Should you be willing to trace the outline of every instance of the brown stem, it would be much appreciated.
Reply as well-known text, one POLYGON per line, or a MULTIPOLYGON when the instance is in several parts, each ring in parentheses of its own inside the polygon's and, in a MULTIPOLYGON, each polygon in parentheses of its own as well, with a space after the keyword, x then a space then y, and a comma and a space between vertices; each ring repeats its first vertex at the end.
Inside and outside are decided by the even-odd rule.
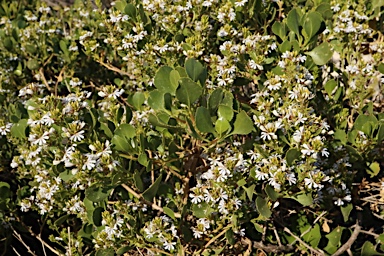
POLYGON ((357 220, 355 227, 355 228, 351 236, 346 243, 337 250, 333 255, 333 256, 337 256, 342 254, 350 248, 357 238, 361 230, 361 226, 359 224, 357 220))

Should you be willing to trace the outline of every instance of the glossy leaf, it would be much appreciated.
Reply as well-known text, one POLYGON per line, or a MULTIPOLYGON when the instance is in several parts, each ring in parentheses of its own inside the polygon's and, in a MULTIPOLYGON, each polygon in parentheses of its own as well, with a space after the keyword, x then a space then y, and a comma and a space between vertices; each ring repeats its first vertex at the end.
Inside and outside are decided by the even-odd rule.
POLYGON ((231 134, 247 135, 253 131, 254 131, 254 127, 253 123, 251 119, 243 109, 238 115, 237 113, 236 119, 234 123, 234 129, 231 134))
POLYGON ((287 33, 287 28, 285 24, 286 23, 276 21, 272 26, 272 32, 276 35, 283 41, 285 40, 287 33))
POLYGON ((257 210, 263 217, 267 218, 267 219, 271 217, 272 213, 268 205, 268 201, 263 198, 259 196, 256 199, 256 206, 257 210))
POLYGON ((306 52, 306 54, 312 57, 313 61, 316 65, 325 65, 331 58, 333 54, 329 45, 327 42, 325 42, 315 48, 311 51, 310 52, 306 52))
POLYGON ((170 93, 171 95, 175 95, 175 93, 177 88, 178 87, 174 85, 176 84, 172 84, 170 78, 170 74, 173 69, 172 68, 167 66, 164 66, 157 70, 154 80, 154 83, 156 87, 160 92, 165 93, 170 93))
POLYGON ((188 78, 182 78, 180 81, 180 87, 177 89, 176 94, 177 99, 182 103, 183 103, 189 106, 194 102, 201 96, 202 92, 203 91, 201 86, 195 82, 188 78))
POLYGON ((148 104, 152 109, 157 110, 164 109, 164 93, 159 90, 154 90, 149 93, 148 102, 148 104))
POLYGON ((213 126, 209 111, 207 108, 203 107, 199 107, 196 112, 195 119, 197 129, 201 132, 206 133, 212 133, 215 131, 213 126))
POLYGON ((148 201, 152 201, 152 200, 156 195, 162 180, 162 173, 148 189, 144 191, 142 195, 144 199, 146 199, 148 201))
POLYGON ((344 221, 345 222, 347 222, 349 219, 350 212, 351 212, 353 208, 353 204, 351 203, 348 204, 344 206, 341 206, 340 209, 342 213, 344 221))
POLYGON ((110 193, 110 189, 106 187, 102 187, 104 186, 100 184, 95 184, 93 185, 92 185, 85 190, 85 195, 90 201, 95 202, 100 202, 104 200, 108 197, 110 193))
POLYGON ((192 58, 190 59, 188 59, 185 63, 185 68, 188 75, 192 80, 196 82, 198 81, 200 76, 203 74, 204 70, 204 66, 198 61, 192 58))
POLYGON ((286 154, 286 159, 288 166, 292 166, 294 164, 295 160, 298 160, 300 158, 301 154, 300 150, 299 150, 295 148, 292 148, 288 150, 286 154))
POLYGON ((20 138, 21 139, 26 138, 26 134, 25 133, 26 129, 28 126, 27 122, 29 121, 26 119, 21 119, 18 123, 14 124, 13 125, 10 130, 11 135, 16 138, 20 138))
POLYGON ((225 119, 221 117, 217 119, 215 123, 215 128, 216 132, 220 135, 224 133, 230 129, 231 127, 229 122, 225 119))
POLYGON ((303 26, 306 36, 306 42, 308 42, 312 37, 316 35, 320 28, 322 20, 322 16, 320 13, 316 12, 309 12, 305 17, 303 26))
POLYGON ((294 32, 299 39, 300 41, 300 33, 299 28, 301 25, 301 13, 300 9, 296 8, 294 8, 288 13, 287 20, 287 25, 290 30, 294 32))

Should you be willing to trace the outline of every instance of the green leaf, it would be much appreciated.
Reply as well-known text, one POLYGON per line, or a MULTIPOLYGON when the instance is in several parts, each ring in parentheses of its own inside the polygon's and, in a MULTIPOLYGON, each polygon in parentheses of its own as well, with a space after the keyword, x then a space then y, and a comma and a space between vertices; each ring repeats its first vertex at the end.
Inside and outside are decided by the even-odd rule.
POLYGON ((248 187, 249 188, 244 187, 244 189, 246 192, 247 196, 249 199, 251 201, 253 197, 254 192, 256 185, 254 184, 248 187))
POLYGON ((27 65, 28 69, 33 70, 34 70, 38 69, 40 65, 38 61, 34 59, 29 59, 27 63, 27 65))
POLYGON ((132 138, 136 136, 136 130, 132 125, 128 124, 122 124, 115 130, 114 134, 122 137, 128 139, 132 138))
POLYGON ((231 228, 227 230, 225 234, 225 236, 227 240, 230 245, 234 245, 236 242, 235 235, 232 229, 233 228, 231 228))
POLYGON ((141 173, 137 170, 136 170, 133 176, 134 183, 135 185, 139 190, 141 193, 144 189, 144 184, 141 177, 141 173))
POLYGON ((220 105, 218 108, 218 116, 219 118, 223 118, 228 121, 231 121, 234 115, 234 111, 233 111, 232 107, 231 107, 224 105, 220 105))
POLYGON ((300 9, 296 8, 294 8, 288 13, 287 20, 287 25, 290 30, 294 32, 299 40, 300 41, 301 41, 299 27, 302 24, 300 23, 301 17, 301 13, 300 9))
POLYGON ((122 255, 132 249, 132 246, 122 246, 124 247, 120 247, 116 252, 117 255, 122 255))
POLYGON ((206 133, 212 133, 215 131, 213 127, 212 122, 209 111, 207 108, 203 107, 199 107, 196 112, 195 119, 197 129, 201 132, 206 133))
POLYGON ((371 163, 368 170, 367 171, 368 175, 369 173, 371 178, 372 178, 376 176, 380 173, 380 164, 378 162, 375 162, 371 163))
POLYGON ((136 21, 137 10, 136 9, 134 5, 129 3, 129 4, 126 5, 124 9, 125 14, 126 14, 135 21, 136 21))
POLYGON ((300 194, 292 197, 291 198, 295 200, 304 206, 309 206, 313 204, 313 199, 311 194, 309 192, 308 194, 302 193, 304 194, 300 194))
POLYGON ((203 65, 198 61, 192 58, 187 60, 186 59, 185 65, 186 71, 188 75, 192 80, 196 82, 198 81, 200 76, 203 74, 204 70, 205 70, 203 65))
POLYGON ((215 129, 218 134, 221 135, 225 132, 231 128, 231 127, 228 121, 225 119, 221 117, 217 119, 215 123, 215 129))
POLYGON ((114 7, 122 13, 124 13, 126 5, 127 5, 126 1, 122 0, 118 1, 116 1, 114 7))
POLYGON ((93 224, 97 226, 101 226, 102 224, 102 212, 104 212, 104 208, 100 207, 98 207, 94 209, 92 217, 93 220, 93 224))
POLYGON ((356 119, 353 127, 358 130, 361 131, 362 131, 368 135, 370 135, 370 133, 366 126, 364 127, 365 124, 370 123, 373 125, 371 126, 376 126, 378 123, 378 121, 376 117, 372 115, 370 115, 360 114, 356 119))
POLYGON ((304 23, 303 25, 306 36, 306 42, 309 42, 312 37, 316 35, 316 34, 319 30, 323 19, 321 14, 317 12, 310 12, 305 16, 304 23))
POLYGON ((170 217, 174 220, 176 220, 175 215, 173 210, 167 207, 163 207, 164 213, 170 217))
POLYGON ((182 103, 183 103, 189 106, 197 100, 202 94, 202 88, 200 85, 188 78, 182 78, 180 81, 180 87, 177 89, 176 94, 177 99, 182 103))
POLYGON ((339 140, 344 146, 347 142, 347 135, 344 130, 337 129, 334 134, 334 138, 337 140, 339 140))
POLYGON ((148 189, 144 191, 142 195, 144 199, 146 199, 148 201, 152 201, 152 200, 156 195, 159 188, 160 184, 162 180, 162 173, 156 180, 148 189))
POLYGON ((21 139, 26 138, 26 134, 25 133, 26 129, 28 126, 27 122, 29 121, 26 119, 21 119, 18 123, 14 124, 13 125, 10 130, 11 135, 16 138, 20 138, 21 139))
POLYGON ((283 41, 286 39, 287 32, 287 28, 285 23, 276 21, 272 26, 272 32, 276 35, 283 41))
POLYGON ((60 227, 69 217, 69 215, 66 215, 62 216, 55 221, 54 223, 55 227, 60 227))
POLYGON ((111 191, 111 189, 102 185, 103 184, 93 184, 85 190, 85 195, 90 201, 95 202, 100 202, 106 199, 109 195, 111 191))
POLYGON ((238 115, 237 113, 236 119, 234 123, 234 129, 231 134, 247 135, 248 134, 253 131, 254 131, 254 127, 253 123, 251 119, 243 109, 238 115))
POLYGON ((350 203, 344 206, 340 207, 344 220, 344 222, 347 222, 349 218, 350 212, 352 211, 353 207, 352 203, 350 203))
POLYGON ((112 138, 113 137, 113 133, 112 132, 107 124, 102 122, 101 124, 100 122, 100 128, 108 138, 112 138))
POLYGON ((257 210, 263 217, 267 218, 267 219, 271 217, 272 213, 268 205, 268 200, 266 200, 263 198, 259 196, 256 199, 256 206, 257 210))
POLYGON ((114 146, 115 144, 115 149, 119 151, 125 152, 129 152, 130 148, 131 148, 127 140, 123 137, 118 135, 114 135, 111 141, 114 146))
POLYGON ((132 99, 133 106, 138 110, 142 109, 141 108, 141 107, 145 101, 145 96, 143 92, 137 92, 133 94, 132 99))
POLYGON ((181 77, 178 71, 176 70, 172 70, 170 73, 170 81, 173 88, 177 88, 179 85, 179 81, 181 77))
POLYGON ((384 124, 381 124, 379 130, 378 129, 377 140, 378 144, 382 142, 384 139, 384 124))
POLYGON ((317 248, 318 245, 321 239, 321 234, 320 227, 318 223, 316 223, 314 227, 307 233, 302 237, 304 241, 308 242, 313 248, 317 248))
POLYGON ((288 150, 286 154, 286 159, 288 166, 292 166, 293 165, 295 160, 298 160, 301 155, 301 154, 300 150, 299 150, 295 148, 292 148, 288 150))
POLYGON ((138 158, 138 162, 142 165, 146 167, 148 164, 148 158, 146 154, 147 153, 144 153, 140 154, 138 158))
POLYGON ((329 80, 328 80, 324 86, 325 91, 326 91, 329 96, 332 96, 332 94, 334 90, 337 86, 337 82, 333 79, 329 80))
POLYGON ((384 74, 384 63, 380 63, 378 66, 378 71, 383 74, 384 74))
POLYGON ((159 110, 164 109, 165 104, 164 103, 164 92, 160 92, 160 90, 154 90, 149 93, 148 102, 148 104, 151 108, 155 110, 159 110))
POLYGON ((315 48, 311 51, 310 52, 306 52, 306 54, 312 57, 313 61, 316 65, 325 65, 331 58, 333 54, 329 45, 327 42, 323 42, 323 43, 315 48))
POLYGON ((72 173, 72 170, 68 170, 68 169, 64 171, 59 174, 59 176, 64 182, 68 182, 69 181, 74 177, 76 176, 72 173))
POLYGON ((4 39, 3 44, 5 48, 9 51, 11 51, 13 47, 13 44, 12 40, 8 37, 4 39))
POLYGON ((161 68, 157 70, 154 80, 155 87, 161 92, 164 94, 165 93, 169 93, 174 96, 177 88, 178 87, 171 83, 170 74, 173 69, 170 67, 166 66, 162 66, 161 68))
POLYGON ((330 233, 324 236, 328 239, 328 243, 324 250, 330 254, 332 254, 336 252, 340 244, 340 242, 343 231, 346 228, 338 226, 330 233))
POLYGON ((209 106, 210 110, 215 111, 216 111, 223 98, 223 92, 221 88, 217 88, 210 94, 209 101, 209 106))
POLYGON ((363 244, 362 248, 361 253, 362 256, 373 256, 384 255, 383 253, 380 253, 376 251, 376 247, 369 241, 367 241, 363 244))
POLYGON ((206 202, 203 202, 199 204, 193 204, 192 207, 192 213, 195 217, 200 218, 205 218, 210 216, 214 211, 206 202))
POLYGON ((115 253, 114 249, 110 248, 108 249, 98 249, 96 252, 95 256, 114 256, 115 254, 115 253))
POLYGON ((265 191, 268 196, 272 201, 276 201, 279 197, 279 193, 277 193, 273 187, 269 185, 267 185, 265 189, 265 191))

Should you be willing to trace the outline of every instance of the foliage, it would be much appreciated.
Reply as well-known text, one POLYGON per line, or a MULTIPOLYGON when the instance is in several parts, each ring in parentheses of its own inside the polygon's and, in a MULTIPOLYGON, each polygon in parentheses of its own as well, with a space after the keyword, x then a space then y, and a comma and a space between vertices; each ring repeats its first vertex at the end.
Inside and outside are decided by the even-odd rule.
POLYGON ((22 243, 26 252, 40 249, 22 241, 37 239, 42 243, 42 248, 58 255, 133 255, 138 252, 150 255, 248 255, 263 251, 267 254, 341 254, 347 251, 363 255, 380 255, 384 253, 383 208, 384 115, 382 111, 384 74, 383 54, 384 46, 381 29, 383 1, 354 0, 270 1, 253 0, 227 1, 207 0, 173 1, 167 0, 117 1, 108 9, 103 9, 101 1, 85 4, 78 0, 72 7, 47 6, 44 1, 5 1, 1 3, 0 42, 0 210, 2 251, 21 250, 15 245, 22 243))

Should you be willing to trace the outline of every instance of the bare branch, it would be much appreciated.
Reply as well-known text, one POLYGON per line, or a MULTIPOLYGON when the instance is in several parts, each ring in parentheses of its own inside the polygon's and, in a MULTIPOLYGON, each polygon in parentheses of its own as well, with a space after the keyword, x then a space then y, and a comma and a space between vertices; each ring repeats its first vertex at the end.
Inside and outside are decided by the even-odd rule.
POLYGON ((342 254, 350 248, 357 238, 361 230, 361 226, 359 224, 357 220, 355 227, 355 228, 351 236, 346 243, 337 250, 333 255, 334 256, 342 255, 342 254))

